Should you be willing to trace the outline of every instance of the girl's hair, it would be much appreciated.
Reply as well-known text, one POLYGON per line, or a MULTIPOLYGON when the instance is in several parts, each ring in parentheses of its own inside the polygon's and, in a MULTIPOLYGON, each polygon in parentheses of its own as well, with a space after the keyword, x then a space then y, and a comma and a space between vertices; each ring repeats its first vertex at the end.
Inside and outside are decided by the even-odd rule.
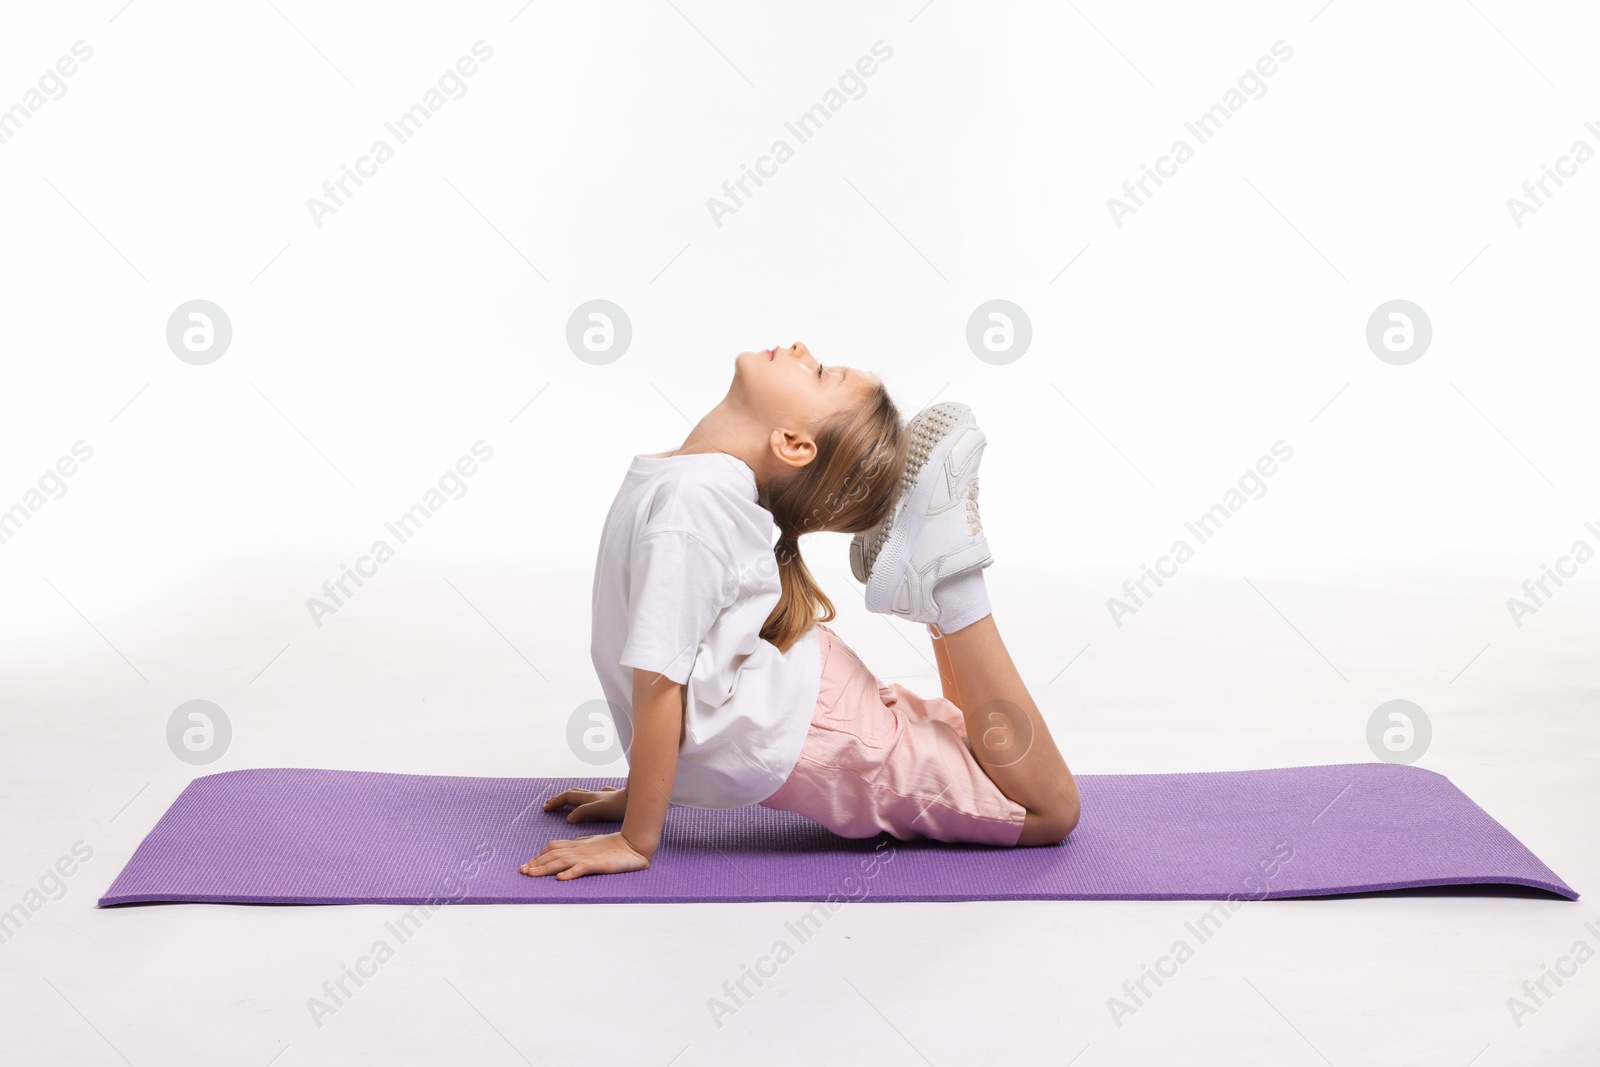
POLYGON ((781 585, 781 597, 761 629, 760 636, 785 652, 816 622, 830 622, 836 615, 833 604, 810 573, 799 552, 798 541, 802 534, 820 531, 862 533, 886 520, 895 502, 894 489, 902 471, 909 446, 900 413, 882 382, 861 406, 840 412, 823 421, 815 431, 816 456, 782 483, 761 489, 760 503, 772 513, 781 536, 774 548, 781 585))

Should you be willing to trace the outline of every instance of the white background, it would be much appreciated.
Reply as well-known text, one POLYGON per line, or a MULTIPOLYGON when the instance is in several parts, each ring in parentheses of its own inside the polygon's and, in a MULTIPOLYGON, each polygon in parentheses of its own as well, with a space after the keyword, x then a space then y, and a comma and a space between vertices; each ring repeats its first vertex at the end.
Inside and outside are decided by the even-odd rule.
MULTIPOLYGON (((588 661, 588 593, 597 530, 631 454, 673 448, 726 387, 738 351, 804 340, 821 360, 881 372, 908 416, 935 397, 971 403, 988 434, 983 501, 996 618, 1077 774, 1367 762, 1366 720, 1381 701, 1409 698, 1428 712, 1434 739, 1419 764, 1447 774, 1581 892, 1600 884, 1592 828, 1600 562, 1591 562, 1518 627, 1505 603, 1581 538, 1600 549, 1593 308, 1600 160, 1588 163, 1518 228, 1505 203, 1600 122, 1593 12, 1575 4, 1277 5, 809 4, 785 10, 693 2, 349 6, 112 2, 9 11, 0 41, 0 108, 14 104, 80 39, 94 54, 1 148, 0 509, 14 505, 80 439, 94 455, 0 550, 3 794, 0 909, 80 838, 96 858, 0 952, 5 1059, 142 1063, 576 1060, 713 1063, 870 1056, 896 1062, 1147 1062, 1580 1063, 1600 1054, 1594 975, 1584 971, 1518 1029, 1504 1001, 1581 936, 1589 902, 1394 897, 1257 907, 1134 1019, 1114 1027, 1104 1000, 1177 937, 1194 903, 856 907, 729 1027, 712 1027, 702 1003, 793 916, 790 905, 460 909, 321 1030, 303 1000, 374 936, 388 908, 93 910, 93 901, 187 780, 219 769, 287 765, 451 774, 555 776, 594 773, 565 748, 567 715, 600 693, 588 661), (1280 439, 1295 455, 1148 605, 1117 627, 1105 604, 1280 439), (320 628, 306 605, 479 439, 495 458, 320 628), (495 52, 410 142, 319 228, 305 206, 480 39, 495 52), (881 39, 894 56, 720 228, 705 205, 881 39), (167 716, 196 697, 224 707, 235 737, 218 763, 191 768, 166 749, 167 716), (596 297, 626 309, 634 340, 617 362, 591 366, 566 347, 568 315, 596 297), (222 306, 234 339, 216 363, 189 366, 166 346, 167 317, 192 298, 222 306), (1422 359, 1394 367, 1366 347, 1367 317, 1393 298, 1421 305, 1434 331, 1422 359), (991 366, 966 347, 967 317, 995 297, 1025 309, 1034 339, 1015 363, 991 366), (1184 131, 1281 39, 1294 53, 1207 144, 1184 131), (1182 136, 1196 155, 1119 229, 1105 203, 1182 136)), ((879 675, 936 693, 937 677, 919 629, 863 613, 836 534, 801 546, 841 609, 837 626, 879 675)))

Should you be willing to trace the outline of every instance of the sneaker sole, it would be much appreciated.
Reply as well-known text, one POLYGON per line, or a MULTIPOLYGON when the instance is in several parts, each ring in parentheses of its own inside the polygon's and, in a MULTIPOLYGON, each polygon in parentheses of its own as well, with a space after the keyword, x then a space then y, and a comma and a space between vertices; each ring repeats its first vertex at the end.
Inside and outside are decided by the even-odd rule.
POLYGON ((926 516, 926 510, 935 487, 935 477, 924 477, 931 470, 941 476, 945 460, 958 442, 971 432, 982 434, 981 428, 969 422, 956 427, 939 440, 920 469, 911 490, 903 497, 892 525, 890 537, 876 558, 867 585, 865 600, 868 610, 890 615, 894 594, 899 588, 910 562, 910 548, 916 543, 926 516), (886 569, 883 565, 886 561, 891 565, 886 569))
MULTIPOLYGON (((878 541, 879 549, 871 555, 874 563, 887 543, 888 537, 886 530, 892 529, 895 518, 899 513, 906 480, 905 469, 897 480, 893 490, 897 495, 888 518, 876 527, 853 536, 849 546, 849 563, 853 577, 864 586, 869 582, 870 567, 867 561, 868 545, 878 541)), ((954 419, 971 410, 967 405, 949 402, 936 406, 942 408, 954 419)), ((936 446, 938 437, 923 435, 930 449, 936 446)), ((918 476, 928 460, 926 454, 916 468, 918 476)), ((921 418, 936 409, 931 405, 916 417, 921 418)), ((910 423, 917 423, 915 417, 910 423)))

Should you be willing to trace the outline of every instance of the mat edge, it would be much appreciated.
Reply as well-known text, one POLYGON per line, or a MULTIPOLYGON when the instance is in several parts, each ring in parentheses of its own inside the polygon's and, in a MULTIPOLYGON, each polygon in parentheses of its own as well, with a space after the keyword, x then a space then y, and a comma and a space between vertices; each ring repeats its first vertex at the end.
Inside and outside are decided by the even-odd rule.
MULTIPOLYGON (((1532 888, 1576 903, 1582 896, 1563 883, 1558 885, 1531 879, 1507 877, 1491 879, 1424 879, 1384 885, 1362 884, 1282 893, 1257 899, 1238 898, 1236 894, 1150 894, 1121 896, 1032 893, 1006 893, 975 896, 956 893, 912 896, 901 894, 868 895, 853 903, 936 903, 1002 901, 1226 901, 1236 898, 1242 904, 1278 900, 1301 900, 1360 893, 1382 893, 1403 890, 1460 886, 1532 888)), ((440 903, 435 907, 543 904, 586 904, 825 903, 838 897, 803 895, 729 896, 725 894, 708 894, 703 896, 642 899, 636 896, 590 896, 567 899, 549 897, 505 898, 466 897, 458 901, 440 903)), ((105 908, 134 904, 247 904, 289 906, 376 906, 417 907, 429 902, 412 898, 354 900, 346 898, 266 898, 236 895, 124 894, 115 899, 103 896, 95 906, 105 908)))

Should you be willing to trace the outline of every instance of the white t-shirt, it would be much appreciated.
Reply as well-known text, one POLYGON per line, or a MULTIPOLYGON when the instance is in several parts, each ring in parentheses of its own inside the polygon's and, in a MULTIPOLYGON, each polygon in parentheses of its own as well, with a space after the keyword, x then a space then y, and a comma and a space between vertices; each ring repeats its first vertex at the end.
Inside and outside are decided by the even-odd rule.
POLYGON ((758 634, 781 594, 774 545, 778 535, 771 513, 758 503, 754 473, 744 461, 725 453, 635 455, 603 525, 593 586, 591 657, 625 751, 632 748, 632 668, 657 672, 685 686, 686 722, 671 801, 696 808, 733 808, 765 800, 781 786, 797 764, 813 714, 820 684, 820 644, 814 626, 784 654, 758 634))

